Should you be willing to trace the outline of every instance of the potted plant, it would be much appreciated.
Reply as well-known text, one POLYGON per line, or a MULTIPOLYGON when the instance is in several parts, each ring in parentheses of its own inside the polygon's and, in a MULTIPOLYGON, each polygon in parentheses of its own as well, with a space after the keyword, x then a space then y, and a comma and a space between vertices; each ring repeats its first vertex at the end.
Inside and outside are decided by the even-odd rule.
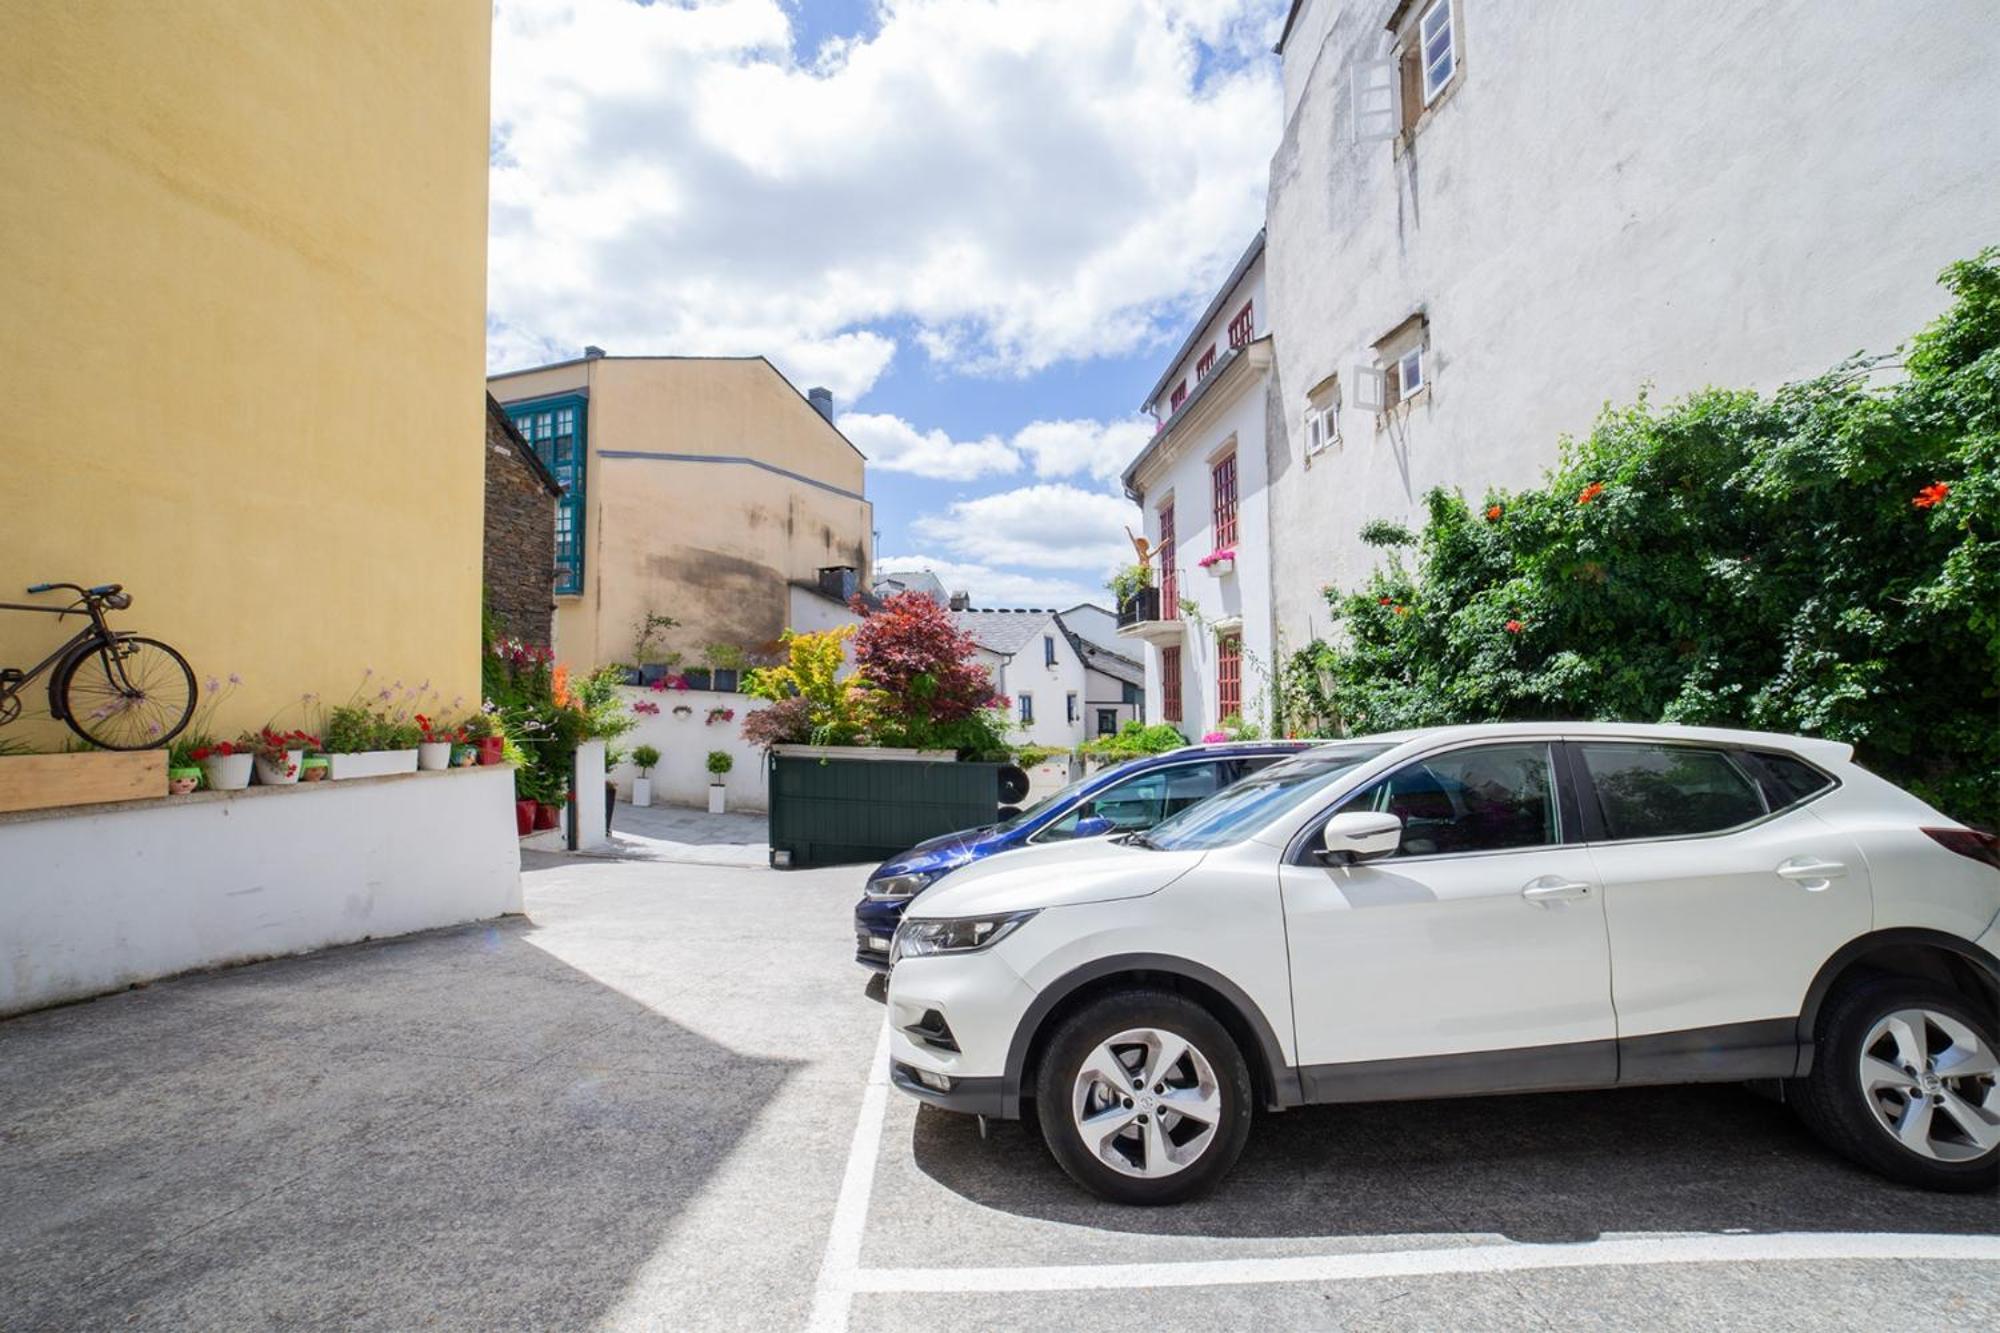
POLYGON ((330 760, 324 754, 308 754, 301 761, 300 781, 306 783, 322 782, 328 778, 330 769, 330 760))
POLYGON ((707 755, 706 766, 711 778, 708 794, 708 808, 710 814, 721 814, 725 812, 726 800, 726 790, 723 777, 733 769, 733 759, 729 752, 721 750, 712 750, 707 755))
POLYGON ((466 741, 466 733, 462 724, 437 722, 420 713, 414 717, 420 736, 418 747, 418 769, 425 771, 441 771, 451 766, 453 747, 466 741))
POLYGON ((257 779, 261 785, 294 785, 300 780, 306 752, 319 746, 319 739, 302 730, 280 731, 268 725, 258 732, 244 736, 240 742, 252 751, 257 779))
POLYGON ((1234 572, 1235 558, 1235 551, 1233 547, 1225 547, 1212 551, 1197 562, 1199 568, 1216 577, 1224 577, 1234 572))
POLYGON ((423 735, 417 725, 352 703, 330 709, 324 731, 324 748, 330 759, 330 778, 338 780, 417 771, 418 747, 423 735))
POLYGON ((641 807, 649 807, 651 803, 652 787, 649 774, 651 769, 659 764, 661 757, 659 750, 654 746, 641 744, 632 752, 632 762, 638 767, 639 773, 633 783, 631 804, 641 807))
POLYGON ((704 648, 701 656, 711 671, 711 688, 718 692, 737 692, 739 685, 740 674, 748 665, 747 657, 741 648, 734 645, 720 642, 707 644, 704 648))
POLYGON ((736 717, 733 709, 725 707, 716 707, 709 709, 705 724, 710 726, 733 721, 736 717))
POLYGON ((208 787, 213 790, 240 790, 248 787, 252 776, 254 752, 252 748, 237 742, 223 741, 198 746, 191 751, 191 755, 201 766, 208 787))
POLYGON ((450 759, 451 766, 455 768, 477 766, 480 758, 478 747, 468 741, 454 742, 451 748, 450 759))
POLYGON ((495 707, 490 702, 469 717, 464 725, 467 742, 476 755, 476 763, 483 765, 496 765, 504 762, 505 739, 495 707))
POLYGON ((635 626, 634 658, 640 670, 640 683, 651 685, 666 677, 679 664, 682 654, 663 651, 663 636, 667 631, 677 627, 679 622, 671 616, 648 609, 635 626))
POLYGON ((203 775, 199 762, 193 758, 192 751, 196 746, 183 737, 171 742, 168 751, 168 790, 170 795, 189 795, 200 787, 203 775))

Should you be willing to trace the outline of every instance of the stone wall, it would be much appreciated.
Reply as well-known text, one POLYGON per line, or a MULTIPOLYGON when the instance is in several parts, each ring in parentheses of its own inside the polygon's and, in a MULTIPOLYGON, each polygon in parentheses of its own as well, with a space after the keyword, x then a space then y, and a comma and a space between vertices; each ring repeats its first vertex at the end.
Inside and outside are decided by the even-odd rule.
POLYGON ((486 419, 484 586, 487 605, 506 636, 536 645, 552 645, 556 501, 543 474, 524 456, 504 414, 489 409, 486 419))

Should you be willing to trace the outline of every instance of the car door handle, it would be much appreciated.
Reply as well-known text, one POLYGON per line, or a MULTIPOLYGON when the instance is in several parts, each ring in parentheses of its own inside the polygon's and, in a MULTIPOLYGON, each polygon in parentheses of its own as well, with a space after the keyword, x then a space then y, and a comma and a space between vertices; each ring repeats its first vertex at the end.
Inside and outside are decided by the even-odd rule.
POLYGON ((1587 897, 1592 887, 1588 883, 1564 880, 1555 876, 1544 876, 1528 883, 1521 891, 1521 896, 1529 901, 1544 904, 1555 904, 1564 901, 1587 897))
POLYGON ((1789 859, 1776 867, 1775 874, 1799 883, 1809 891, 1816 892, 1826 889, 1834 878, 1844 877, 1848 871, 1844 863, 1821 860, 1806 855, 1789 859))

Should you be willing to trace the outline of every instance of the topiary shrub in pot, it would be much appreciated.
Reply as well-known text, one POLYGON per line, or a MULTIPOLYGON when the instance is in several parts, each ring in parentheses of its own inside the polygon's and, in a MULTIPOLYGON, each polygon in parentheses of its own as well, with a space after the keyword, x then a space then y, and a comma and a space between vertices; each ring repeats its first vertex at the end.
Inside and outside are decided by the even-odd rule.
POLYGON ((726 790, 723 777, 733 769, 733 758, 728 751, 714 750, 708 753, 706 766, 711 778, 708 795, 708 809, 711 814, 720 814, 726 811, 726 790))
POLYGON ((632 761, 639 770, 638 776, 634 779, 631 802, 634 806, 647 807, 651 805, 652 787, 649 771, 660 763, 661 755, 658 749, 650 745, 639 745, 633 750, 632 761))

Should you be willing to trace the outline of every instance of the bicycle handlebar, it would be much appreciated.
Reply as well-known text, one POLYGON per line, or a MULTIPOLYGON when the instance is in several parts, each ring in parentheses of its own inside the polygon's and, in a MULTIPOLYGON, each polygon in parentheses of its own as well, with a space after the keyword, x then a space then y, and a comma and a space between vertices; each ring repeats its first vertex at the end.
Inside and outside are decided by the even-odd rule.
POLYGON ((33 584, 26 589, 27 595, 35 595, 63 588, 71 589, 88 598, 100 598, 110 596, 122 591, 122 585, 114 584, 98 585, 87 589, 74 583, 60 582, 33 584))

